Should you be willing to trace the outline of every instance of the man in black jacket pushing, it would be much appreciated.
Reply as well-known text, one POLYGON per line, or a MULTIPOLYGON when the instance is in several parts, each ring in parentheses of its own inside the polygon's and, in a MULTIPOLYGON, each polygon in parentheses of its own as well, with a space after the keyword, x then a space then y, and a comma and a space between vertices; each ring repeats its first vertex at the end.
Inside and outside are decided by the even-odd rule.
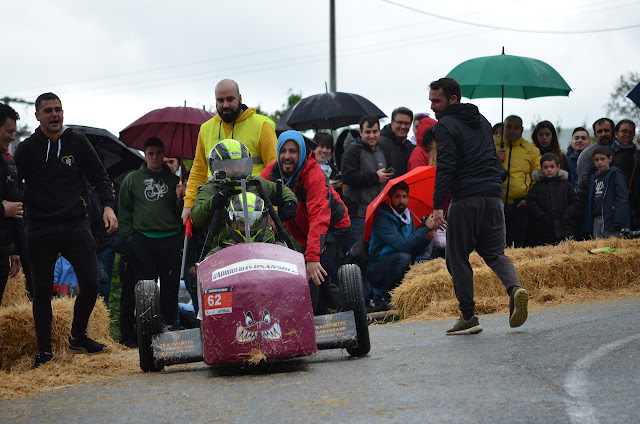
POLYGON ((528 293, 522 289, 512 262, 504 253, 505 243, 505 226, 502 199, 502 185, 497 166, 497 158, 493 141, 491 126, 474 104, 460 104, 461 86, 452 78, 442 78, 430 84, 429 101, 438 121, 434 128, 438 159, 434 195, 434 219, 436 226, 443 230, 447 228, 446 263, 452 279, 462 317, 445 334, 454 335, 479 333, 482 329, 475 314, 473 273, 469 260, 470 253, 475 250, 498 276, 510 296, 510 311, 509 322, 511 327, 517 327, 523 324, 527 317, 528 293), (443 213, 443 205, 447 194, 452 196, 445 221, 443 213))
POLYGON ((24 205, 27 222, 27 237, 30 259, 33 264, 33 311, 38 348, 34 368, 53 359, 51 334, 52 316, 51 300, 54 266, 59 252, 72 264, 78 279, 79 291, 74 308, 74 314, 68 348, 73 353, 95 354, 105 350, 105 345, 94 341, 87 336, 86 331, 89 318, 96 302, 98 287, 98 273, 95 243, 92 236, 87 216, 89 211, 87 182, 95 188, 104 210, 103 221, 108 233, 117 230, 117 220, 113 209, 115 200, 112 185, 95 151, 85 136, 63 126, 63 111, 59 97, 52 93, 44 93, 36 99, 36 117, 40 125, 33 134, 18 146, 15 156, 19 177, 25 181, 24 205))

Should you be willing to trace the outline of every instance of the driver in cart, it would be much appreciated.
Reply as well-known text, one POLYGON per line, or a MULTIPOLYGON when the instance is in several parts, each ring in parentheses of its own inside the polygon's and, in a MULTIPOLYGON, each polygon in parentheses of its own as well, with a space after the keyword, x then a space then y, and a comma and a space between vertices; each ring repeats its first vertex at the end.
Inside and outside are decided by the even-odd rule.
MULTIPOLYGON (((213 242, 204 248, 210 250, 207 256, 234 242, 238 242, 239 240, 231 238, 225 224, 226 208, 243 205, 240 180, 244 179, 248 181, 255 180, 260 181, 272 203, 280 205, 280 216, 283 221, 295 218, 297 206, 297 198, 288 187, 282 184, 282 200, 278 195, 278 184, 267 180, 261 177, 251 176, 252 166, 252 156, 246 146, 237 140, 227 139, 216 144, 211 151, 207 159, 208 164, 211 175, 207 183, 199 188, 192 211, 192 219, 194 226, 208 230, 211 225, 216 209, 221 209, 224 213, 220 215, 220 219, 216 226, 218 233, 210 235, 213 242), (237 195, 240 199, 234 204, 231 198, 237 195)), ((256 197, 263 204, 254 187, 247 185, 247 199, 256 197)), ((265 232, 263 241, 269 242, 274 233, 270 230, 265 232)), ((266 205, 262 207, 266 210, 266 205)))

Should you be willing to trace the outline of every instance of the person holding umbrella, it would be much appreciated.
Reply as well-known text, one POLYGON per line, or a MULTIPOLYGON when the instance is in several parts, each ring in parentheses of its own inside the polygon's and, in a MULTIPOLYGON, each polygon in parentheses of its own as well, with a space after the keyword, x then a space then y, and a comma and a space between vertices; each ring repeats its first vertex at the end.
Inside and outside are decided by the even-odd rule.
POLYGON ((474 104, 460 104, 461 88, 453 78, 442 78, 430 84, 429 99, 438 122, 434 128, 434 136, 437 141, 438 164, 433 198, 435 226, 442 230, 447 229, 446 259, 447 267, 451 275, 461 314, 460 318, 445 334, 450 335, 474 334, 483 331, 475 312, 473 273, 469 260, 470 253, 475 250, 498 276, 510 297, 509 325, 515 328, 523 324, 527 318, 528 294, 521 286, 512 261, 504 254, 505 244, 505 229, 502 199, 502 187, 490 124, 474 104), (447 193, 452 196, 445 221, 443 206, 447 193))
POLYGON ((238 85, 235 81, 228 79, 223 79, 216 85, 215 92, 217 114, 210 120, 202 124, 198 137, 194 162, 187 185, 184 207, 182 214, 183 224, 191 216, 191 212, 199 187, 205 184, 211 175, 207 162, 207 158, 211 150, 218 142, 228 139, 234 139, 243 143, 249 150, 252 156, 253 164, 252 175, 259 175, 266 165, 277 159, 276 148, 277 138, 275 132, 275 123, 268 117, 257 114, 255 108, 249 108, 243 104, 238 85))

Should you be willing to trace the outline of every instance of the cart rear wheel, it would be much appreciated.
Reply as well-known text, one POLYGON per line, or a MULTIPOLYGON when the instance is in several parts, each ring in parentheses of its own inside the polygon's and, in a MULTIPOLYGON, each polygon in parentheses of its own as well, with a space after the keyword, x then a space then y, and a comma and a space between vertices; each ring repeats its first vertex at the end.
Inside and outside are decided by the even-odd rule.
POLYGON ((360 268, 354 264, 347 264, 340 267, 338 273, 338 278, 343 304, 343 309, 346 311, 352 310, 354 313, 357 338, 357 347, 347 348, 347 352, 352 356, 365 356, 370 350, 370 341, 368 327, 368 322, 360 268))
POLYGON ((140 367, 145 372, 154 371, 161 371, 164 367, 156 365, 152 347, 152 336, 162 331, 162 322, 159 299, 159 291, 156 282, 152 280, 141 280, 135 285, 136 317, 136 321, 140 362, 140 367))

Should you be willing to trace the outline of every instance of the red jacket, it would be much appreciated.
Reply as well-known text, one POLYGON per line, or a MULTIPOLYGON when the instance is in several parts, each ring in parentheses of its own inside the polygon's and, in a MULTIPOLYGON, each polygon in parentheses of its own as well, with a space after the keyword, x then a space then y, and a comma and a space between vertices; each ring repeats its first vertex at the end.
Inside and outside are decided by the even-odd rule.
MULTIPOLYGON (((320 254, 329 227, 340 229, 351 227, 347 208, 335 190, 330 186, 326 177, 317 163, 315 152, 310 152, 307 156, 305 162, 298 175, 289 187, 298 198, 296 218, 285 222, 285 226, 293 237, 305 250, 305 262, 320 262, 320 254)), ((262 171, 261 176, 274 182, 281 177, 277 161, 273 161, 262 171)))
POLYGON ((426 151, 422 146, 417 146, 412 152, 409 158, 408 163, 408 172, 419 166, 425 166, 429 165, 429 155, 426 151))

